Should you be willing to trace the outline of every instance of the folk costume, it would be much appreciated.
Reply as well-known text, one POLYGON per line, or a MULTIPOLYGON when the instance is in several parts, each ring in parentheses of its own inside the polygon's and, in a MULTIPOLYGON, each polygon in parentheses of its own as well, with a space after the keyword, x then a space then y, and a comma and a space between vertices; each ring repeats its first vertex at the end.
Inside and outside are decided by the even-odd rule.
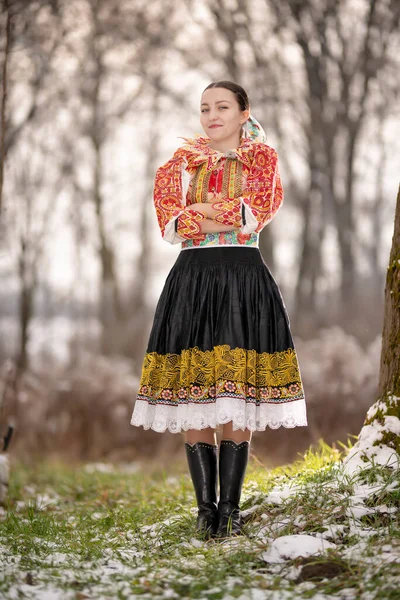
POLYGON ((239 147, 223 152, 210 147, 209 137, 182 138, 185 142, 156 173, 154 185, 154 203, 159 226, 164 240, 172 244, 181 243, 181 251, 167 278, 158 302, 143 364, 139 389, 130 424, 161 432, 168 430, 172 433, 217 426, 232 421, 232 430, 262 431, 269 428, 307 426, 305 395, 285 304, 277 284, 259 251, 259 233, 275 216, 283 202, 283 191, 279 173, 277 152, 267 144, 261 126, 252 116, 248 121, 239 147), (213 220, 236 227, 236 231, 201 234, 200 223, 205 217, 201 212, 190 208, 193 203, 209 201, 209 192, 214 193, 213 208, 218 211, 213 220))

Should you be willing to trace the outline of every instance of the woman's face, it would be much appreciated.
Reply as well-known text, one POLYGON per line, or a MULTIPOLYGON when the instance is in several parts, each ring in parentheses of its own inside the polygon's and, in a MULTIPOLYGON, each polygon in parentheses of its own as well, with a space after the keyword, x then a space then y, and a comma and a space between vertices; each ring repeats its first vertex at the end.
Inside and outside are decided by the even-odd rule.
POLYGON ((201 98, 200 115, 200 122, 207 136, 214 141, 219 142, 230 139, 239 139, 241 127, 249 117, 249 110, 241 111, 235 95, 232 91, 224 88, 211 88, 204 91, 201 98))

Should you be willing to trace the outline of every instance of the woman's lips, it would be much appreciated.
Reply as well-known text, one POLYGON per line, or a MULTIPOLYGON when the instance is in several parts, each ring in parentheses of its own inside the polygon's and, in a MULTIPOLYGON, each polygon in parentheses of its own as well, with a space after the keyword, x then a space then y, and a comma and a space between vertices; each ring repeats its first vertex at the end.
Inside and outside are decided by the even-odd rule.
POLYGON ((209 126, 209 128, 217 128, 223 126, 221 125, 213 125, 209 126))

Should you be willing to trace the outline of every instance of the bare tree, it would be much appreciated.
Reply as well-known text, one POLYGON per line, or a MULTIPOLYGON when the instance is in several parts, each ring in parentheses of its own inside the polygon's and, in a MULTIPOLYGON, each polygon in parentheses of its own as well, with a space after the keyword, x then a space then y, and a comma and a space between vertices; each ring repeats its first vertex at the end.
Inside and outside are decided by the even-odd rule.
POLYGON ((148 137, 145 150, 146 154, 144 178, 145 183, 143 197, 139 199, 138 207, 139 215, 137 231, 137 238, 140 242, 140 248, 136 263, 136 267, 129 304, 133 309, 130 313, 128 319, 127 336, 125 336, 124 352, 135 359, 135 364, 141 367, 141 358, 146 341, 149 318, 149 309, 147 299, 148 282, 149 280, 152 242, 150 238, 151 222, 150 212, 153 208, 152 198, 154 177, 159 162, 160 133, 161 109, 160 105, 162 84, 155 77, 154 82, 154 91, 150 108, 150 120, 152 124, 148 137))
POLYGON ((11 255, 15 262, 19 285, 18 319, 19 327, 19 341, 16 362, 20 373, 29 367, 28 343, 30 327, 34 312, 35 296, 42 271, 45 254, 45 247, 56 209, 58 194, 61 188, 62 174, 55 172, 46 166, 47 158, 50 154, 49 150, 36 136, 29 139, 25 138, 25 149, 14 150, 12 167, 10 170, 9 195, 12 189, 13 202, 7 203, 6 236, 11 255), (35 148, 34 154, 31 148, 35 148))
POLYGON ((273 7, 280 27, 292 33, 302 53, 307 83, 306 99, 309 113, 309 118, 304 131, 307 142, 310 183, 304 206, 304 225, 301 258, 297 287, 298 311, 315 308, 316 283, 321 274, 321 248, 326 225, 330 220, 336 228, 341 268, 341 295, 344 302, 352 297, 357 276, 355 261, 355 222, 354 205, 356 178, 355 163, 364 125, 374 107, 379 87, 384 80, 383 71, 389 77, 394 68, 392 46, 399 34, 400 7, 397 2, 376 1, 353 7, 351 3, 327 0, 323 2, 290 0, 282 2, 268 0, 267 4, 273 7))
POLYGON ((91 195, 95 210, 99 247, 98 251, 101 266, 100 305, 100 319, 103 326, 102 351, 106 353, 110 350, 108 342, 111 329, 116 322, 122 318, 122 308, 114 248, 107 234, 104 213, 104 206, 105 202, 103 185, 104 177, 104 145, 109 127, 104 104, 101 99, 101 95, 107 74, 106 61, 106 55, 116 42, 115 37, 107 26, 108 8, 112 10, 112 6, 106 7, 106 3, 101 0, 90 0, 88 5, 91 30, 87 40, 87 53, 84 58, 89 67, 89 74, 86 70, 81 89, 90 109, 90 116, 88 120, 86 132, 93 151, 92 174, 92 191, 91 195))
MULTIPOLYGON (((266 41, 272 34, 267 16, 263 14, 263 32, 257 31, 260 19, 259 6, 245 0, 223 0, 219 2, 205 1, 198 16, 196 12, 197 4, 192 0, 185 0, 190 10, 190 18, 203 28, 203 34, 198 43, 201 47, 201 51, 197 52, 196 40, 190 40, 190 46, 182 50, 187 64, 212 79, 231 79, 251 89, 251 108, 261 122, 265 123, 265 129, 272 121, 269 114, 277 101, 274 64, 280 61, 266 41), (208 14, 204 13, 204 4, 208 9, 208 14)), ((274 250, 271 232, 271 227, 266 227, 260 234, 260 249, 269 266, 274 269, 274 250)))
MULTIPOLYGON (((10 50, 12 42, 11 39, 11 29, 12 15, 10 7, 9 0, 4 0, 3 7, 5 15, 5 39, 3 53, 2 80, 0 117, 0 217, 2 210, 3 190, 4 168, 4 163, 6 155, 5 148, 6 122, 7 88, 8 90, 8 66, 10 50)), ((3 14, 0 16, 3 20, 3 14)))
MULTIPOLYGON (((52 75, 53 62, 56 52, 64 38, 64 32, 61 26, 59 0, 31 2, 27 0, 3 0, 7 8, 10 30, 10 36, 5 46, 8 51, 10 64, 8 68, 9 76, 7 83, 9 98, 16 84, 22 84, 26 86, 26 93, 27 105, 22 113, 18 110, 18 118, 14 114, 14 103, 10 104, 10 110, 5 115, 4 138, 4 156, 16 144, 25 127, 34 121, 38 113, 46 114, 48 107, 43 97, 46 92, 46 83, 52 75), (29 69, 21 69, 18 64, 18 60, 13 60, 13 50, 28 50, 26 57, 30 64, 29 69)), ((3 89, 6 82, 3 76, 3 89)))
MULTIPOLYGON (((150 13, 144 2, 135 3, 98 0, 82 0, 78 5, 89 26, 75 47, 71 47, 70 52, 80 61, 76 76, 76 88, 81 101, 75 122, 78 127, 77 135, 89 143, 89 152, 83 157, 90 167, 92 175, 90 188, 80 185, 76 167, 73 166, 75 191, 79 191, 81 198, 89 200, 94 207, 97 243, 97 252, 101 268, 99 292, 99 316, 102 327, 102 352, 108 353, 118 350, 121 328, 136 308, 125 304, 118 269, 115 235, 112 225, 107 221, 106 214, 110 199, 106 187, 110 176, 105 156, 120 126, 132 119, 135 111, 141 112, 141 118, 151 118, 151 111, 146 107, 162 94, 168 94, 168 90, 159 74, 163 64, 162 54, 171 38, 172 25, 165 26, 162 4, 154 5, 150 13), (136 77, 136 85, 126 83, 136 77)), ((138 238, 145 247, 139 262, 140 270, 146 271, 145 264, 148 260, 146 230, 142 229, 138 238)), ((139 220, 144 219, 146 213, 139 206, 139 220)), ((79 152, 74 160, 79 162, 79 152)), ((150 156, 154 158, 154 147, 150 156)))

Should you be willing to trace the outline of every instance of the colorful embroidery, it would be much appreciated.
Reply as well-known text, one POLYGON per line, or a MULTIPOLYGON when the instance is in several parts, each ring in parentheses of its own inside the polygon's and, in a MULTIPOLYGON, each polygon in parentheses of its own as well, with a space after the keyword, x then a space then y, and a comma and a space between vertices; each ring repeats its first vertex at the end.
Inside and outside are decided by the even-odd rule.
POLYGON ((254 230, 259 233, 267 223, 269 223, 276 214, 283 202, 283 191, 277 165, 278 158, 275 150, 273 155, 269 156, 263 148, 258 148, 254 156, 254 163, 252 169, 246 178, 246 188, 242 195, 243 201, 259 223, 254 230))
POLYGON ((201 164, 206 163, 207 170, 212 171, 219 160, 224 157, 238 159, 250 169, 252 161, 251 151, 256 143, 248 138, 243 139, 239 147, 225 152, 216 150, 210 147, 210 138, 200 135, 193 138, 180 137, 187 142, 178 149, 182 151, 190 156, 190 167, 197 167, 201 164))
POLYGON ((236 228, 240 228, 242 225, 242 215, 241 204, 240 200, 236 200, 226 199, 227 200, 217 201, 212 203, 212 208, 218 212, 214 215, 213 219, 218 222, 228 226, 233 226, 236 228))
POLYGON ((223 195, 227 198, 235 198, 241 191, 241 185, 239 191, 237 188, 237 183, 241 184, 241 178, 238 174, 239 163, 237 160, 227 159, 227 169, 225 169, 226 177, 224 182, 223 180, 222 189, 223 195), (227 189, 225 190, 225 184, 227 189))
POLYGON ((158 222, 163 236, 172 243, 182 242, 182 238, 177 231, 175 237, 170 235, 170 226, 166 237, 166 229, 181 213, 185 213, 193 202, 207 201, 211 172, 220 159, 224 161, 221 191, 226 198, 241 198, 245 205, 246 224, 242 228, 242 234, 259 233, 263 228, 275 215, 283 201, 283 192, 278 169, 278 157, 276 151, 266 144, 245 139, 238 148, 222 152, 212 149, 209 145, 210 139, 200 136, 194 139, 184 138, 187 143, 177 149, 171 159, 157 170, 154 187, 154 201, 158 222), (184 172, 192 178, 186 190, 183 180, 184 172))
POLYGON ((210 179, 211 173, 206 168, 206 164, 202 164, 197 170, 196 175, 196 179, 193 187, 194 191, 194 198, 193 203, 197 203, 206 202, 207 200, 208 184, 210 179))
POLYGON ((224 232, 213 234, 210 233, 203 236, 199 235, 197 239, 189 239, 182 242, 182 250, 192 248, 211 247, 228 245, 231 246, 246 246, 258 248, 259 246, 259 234, 254 233, 250 234, 246 234, 236 231, 224 232))
POLYGON ((177 232, 181 237, 190 239, 198 235, 201 231, 200 223, 206 218, 204 214, 200 212, 193 209, 189 209, 181 214, 178 218, 177 232))
POLYGON ((219 345, 208 351, 202 351, 197 347, 185 350, 180 354, 167 354, 147 353, 144 358, 138 398, 152 403, 173 405, 195 401, 201 403, 214 402, 216 397, 228 397, 239 398, 260 403, 271 403, 280 404, 290 402, 304 398, 304 394, 301 377, 299 370, 296 351, 292 349, 273 353, 258 353, 254 350, 238 348, 231 349, 229 345, 219 345))

